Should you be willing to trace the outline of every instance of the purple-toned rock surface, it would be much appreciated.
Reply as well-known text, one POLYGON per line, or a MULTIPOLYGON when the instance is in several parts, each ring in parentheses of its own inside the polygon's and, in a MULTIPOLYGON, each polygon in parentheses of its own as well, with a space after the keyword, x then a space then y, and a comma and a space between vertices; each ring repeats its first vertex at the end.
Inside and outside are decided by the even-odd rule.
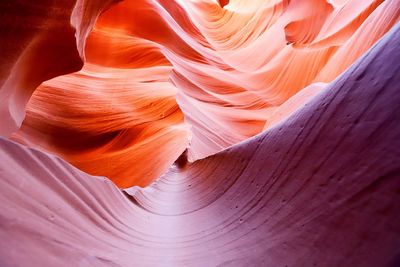
POLYGON ((119 189, 108 179, 88 175, 52 155, 20 145, 5 139, 0 140, 0 266, 305 266, 394 266, 400 265, 400 96, 399 92, 400 70, 400 25, 397 25, 359 60, 303 107, 286 120, 263 133, 214 155, 190 164, 176 166, 149 187, 128 189, 130 196, 119 189))

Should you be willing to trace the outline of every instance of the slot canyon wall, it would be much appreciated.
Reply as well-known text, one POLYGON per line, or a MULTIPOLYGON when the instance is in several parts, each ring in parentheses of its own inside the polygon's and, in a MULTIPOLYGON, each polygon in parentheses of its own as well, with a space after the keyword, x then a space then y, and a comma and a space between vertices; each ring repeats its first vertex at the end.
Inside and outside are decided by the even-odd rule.
POLYGON ((0 266, 342 266, 400 266, 400 23, 400 0, 237 0, 225 1, 203 0, 101 0, 51 1, 7 0, 0 2, 0 166, 0 266))

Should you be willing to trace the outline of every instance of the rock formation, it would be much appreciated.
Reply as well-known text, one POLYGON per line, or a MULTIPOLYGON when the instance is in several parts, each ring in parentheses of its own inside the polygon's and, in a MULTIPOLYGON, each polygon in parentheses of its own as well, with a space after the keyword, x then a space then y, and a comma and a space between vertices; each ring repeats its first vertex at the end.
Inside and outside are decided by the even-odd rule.
POLYGON ((48 1, 35 3, 24 0, 0 2, 1 35, 0 88, 0 249, 0 266, 348 266, 398 266, 400 261, 400 95, 398 91, 400 78, 400 1, 314 0, 310 1, 260 0, 215 1, 211 0, 128 0, 117 2, 106 0, 48 1))

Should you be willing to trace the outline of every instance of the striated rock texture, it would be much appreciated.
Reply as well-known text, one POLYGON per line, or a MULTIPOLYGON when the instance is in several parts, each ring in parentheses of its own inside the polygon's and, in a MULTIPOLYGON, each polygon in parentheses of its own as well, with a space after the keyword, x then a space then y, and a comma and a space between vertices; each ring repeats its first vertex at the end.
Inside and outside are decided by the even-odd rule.
POLYGON ((57 1, 47 0, 34 3, 28 0, 11 1, 7 0, 0 3, 0 18, 1 22, 0 31, 1 35, 0 50, 2 55, 0 60, 0 114, 2 121, 0 129, 0 136, 9 136, 20 127, 25 115, 25 107, 33 92, 42 82, 60 75, 79 70, 82 66, 82 58, 84 54, 84 47, 85 39, 92 28, 100 12, 110 5, 113 0, 79 0, 75 1, 61 0, 57 1))
MULTIPOLYGON (((273 123, 273 127, 252 138, 204 159, 184 165, 184 157, 155 183, 145 188, 136 187, 127 190, 132 196, 123 193, 107 178, 90 176, 78 170, 60 158, 4 139, 0 139, 0 224, 0 266, 308 266, 398 266, 400 262, 400 125, 400 95, 398 91, 400 76, 400 24, 398 24, 369 51, 329 85, 308 87, 307 96, 315 90, 320 92, 285 120, 273 123)), ((310 35, 301 32, 295 35, 292 28, 289 35, 299 41, 300 46, 310 42, 310 35)))
POLYGON ((186 148, 188 144, 188 126, 183 123, 183 115, 177 106, 175 101, 176 89, 168 81, 168 75, 171 68, 167 66, 158 66, 139 69, 123 69, 103 67, 96 65, 86 64, 81 72, 59 77, 45 83, 38 88, 30 102, 27 112, 27 118, 18 134, 13 138, 33 147, 38 147, 54 152, 79 168, 94 175, 103 175, 111 178, 120 187, 128 187, 134 185, 145 186, 165 172, 186 148), (72 96, 74 101, 69 102, 72 96))
POLYGON ((173 162, 187 149, 187 157, 192 162, 214 154, 270 128, 284 120, 316 95, 352 64, 398 22, 400 15, 400 0, 337 0, 333 1, 321 0, 239 0, 227 1, 205 0, 128 0, 119 2, 107 0, 80 0, 75 3, 66 1, 50 1, 42 3, 33 3, 26 1, 7 2, 0 4, 4 31, 4 56, 1 66, 3 83, 0 92, 1 135, 38 149, 56 154, 89 174, 107 176, 120 187, 146 186, 166 172, 173 162), (21 127, 26 105, 26 117, 21 127))

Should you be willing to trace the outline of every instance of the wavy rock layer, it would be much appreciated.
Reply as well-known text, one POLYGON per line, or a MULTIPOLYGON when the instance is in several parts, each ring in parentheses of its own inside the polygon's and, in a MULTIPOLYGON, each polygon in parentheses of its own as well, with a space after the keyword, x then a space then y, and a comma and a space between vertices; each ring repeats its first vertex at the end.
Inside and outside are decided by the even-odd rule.
POLYGON ((89 176, 56 157, 0 138, 0 164, 0 214, 1 218, 0 239, 1 266, 72 266, 314 266, 399 266, 400 216, 400 126, 400 97, 398 91, 400 52, 400 26, 398 25, 360 60, 335 81, 320 91, 318 95, 284 122, 253 138, 207 158, 188 165, 175 166, 156 183, 145 189, 132 189, 133 198, 129 199, 106 178, 89 176))
POLYGON ((183 121, 183 115, 175 100, 177 89, 168 81, 172 66, 160 52, 157 45, 147 40, 127 35, 115 28, 111 31, 99 22, 87 40, 85 53, 86 62, 82 70, 76 73, 55 78, 42 84, 36 91, 27 108, 27 117, 19 132, 13 135, 13 139, 30 146, 53 152, 65 159, 77 167, 93 175, 103 175, 109 177, 120 187, 129 187, 133 185, 145 186, 164 173, 183 152, 189 144, 189 128, 183 121))
MULTIPOLYGON (((168 49, 163 52, 174 66, 172 80, 179 90, 177 100, 187 120, 192 126, 192 138, 188 156, 193 160, 205 157, 252 136, 273 125, 277 118, 286 118, 290 113, 312 97, 319 90, 313 90, 314 94, 300 92, 309 86, 317 88, 320 82, 327 83, 332 81, 347 68, 398 21, 400 13, 399 8, 399 1, 351 1, 330 3, 322 0, 304 1, 259 1, 239 0, 230 2, 224 9, 212 4, 184 1, 180 2, 197 31, 174 31, 177 35, 194 50, 205 58, 196 59, 181 53, 175 49, 176 42, 163 44, 168 49), (280 107, 294 97, 303 99, 290 102, 290 109, 280 107), (280 115, 276 115, 278 107, 280 115)), ((176 22, 160 10, 161 15, 172 29, 177 29, 176 22)))
POLYGON ((38 4, 28 0, 20 1, 2 1, 0 5, 1 35, 0 50, 2 54, 0 65, 0 114, 2 121, 0 128, 0 136, 8 137, 20 127, 25 115, 25 108, 33 92, 42 82, 57 76, 79 70, 82 66, 82 61, 85 39, 92 28, 99 14, 109 6, 112 0, 95 0, 91 1, 83 0, 72 1, 64 0, 57 1, 45 0, 38 4))
MULTIPOLYGON (((22 143, 55 153, 86 172, 109 177, 120 187, 145 186, 165 172, 187 147, 189 160, 193 161, 213 154, 268 129, 286 118, 313 97, 346 69, 391 28, 400 18, 399 0, 332 1, 318 0, 306 1, 254 0, 216 1, 158 1, 139 0, 122 2, 113 6, 100 16, 91 35, 89 26, 77 31, 77 50, 86 61, 82 71, 45 82, 36 91, 27 108, 27 116, 21 130, 12 137, 22 143)), ((88 13, 77 20, 73 13, 71 19, 75 28, 80 29, 82 24, 93 25, 98 13, 88 13)))
POLYGON ((14 138, 25 144, 54 152, 82 170, 94 175, 103 175, 111 178, 120 187, 129 187, 133 185, 145 186, 165 172, 186 148, 188 144, 188 127, 183 124, 183 115, 177 106, 175 101, 176 89, 168 81, 168 76, 171 68, 167 66, 159 66, 131 69, 108 68, 95 65, 86 64, 80 72, 56 78, 43 84, 35 93, 27 109, 27 117, 20 131, 14 138))

